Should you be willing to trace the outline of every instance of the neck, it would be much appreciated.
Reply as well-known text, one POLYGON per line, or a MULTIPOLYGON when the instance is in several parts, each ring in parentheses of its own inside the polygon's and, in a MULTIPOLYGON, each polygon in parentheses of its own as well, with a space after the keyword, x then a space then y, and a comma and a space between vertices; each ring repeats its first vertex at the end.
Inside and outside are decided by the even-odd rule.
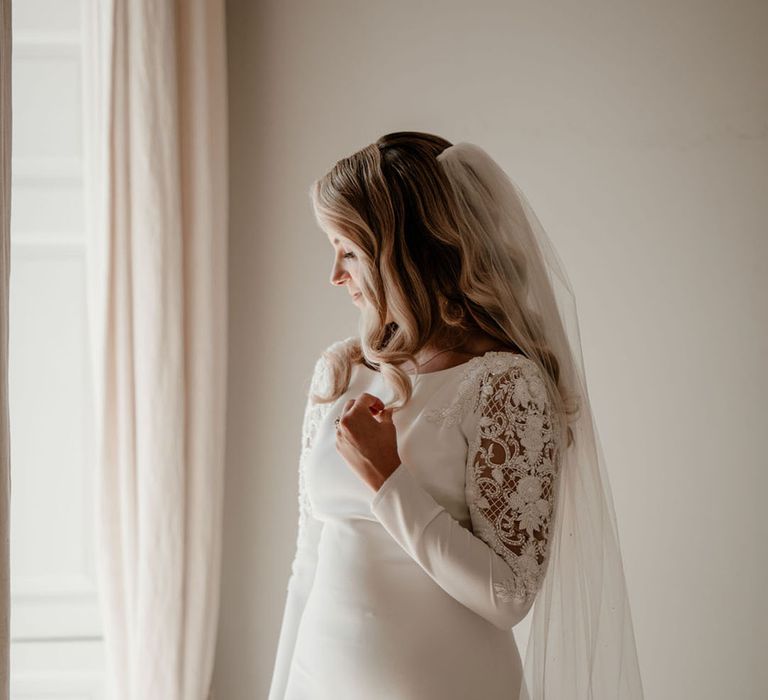
POLYGON ((496 338, 483 332, 467 333, 459 340, 455 336, 451 339, 443 338, 440 345, 438 340, 429 342, 416 353, 416 360, 422 368, 435 356, 435 362, 445 361, 456 356, 472 356, 481 355, 490 350, 497 350, 512 349, 521 352, 513 343, 512 348, 507 344, 501 342, 496 338))

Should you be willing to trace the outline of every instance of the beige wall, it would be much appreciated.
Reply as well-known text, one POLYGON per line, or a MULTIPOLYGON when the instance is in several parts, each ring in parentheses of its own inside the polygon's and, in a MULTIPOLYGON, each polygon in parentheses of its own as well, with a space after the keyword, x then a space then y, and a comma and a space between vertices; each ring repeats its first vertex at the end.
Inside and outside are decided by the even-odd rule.
POLYGON ((356 310, 344 291, 329 286, 331 249, 313 221, 306 188, 334 162, 391 130, 431 130, 453 141, 475 141, 497 158, 527 194, 563 258, 577 295, 588 379, 615 499, 647 699, 755 699, 768 696, 765 647, 768 630, 765 499, 768 485, 765 451, 768 338, 766 331, 768 175, 767 5, 763 2, 538 3, 506 2, 318 2, 229 0, 231 127, 231 361, 223 590, 215 686, 219 700, 266 698, 295 540, 298 439, 307 377, 320 350, 332 341, 356 331, 356 310))

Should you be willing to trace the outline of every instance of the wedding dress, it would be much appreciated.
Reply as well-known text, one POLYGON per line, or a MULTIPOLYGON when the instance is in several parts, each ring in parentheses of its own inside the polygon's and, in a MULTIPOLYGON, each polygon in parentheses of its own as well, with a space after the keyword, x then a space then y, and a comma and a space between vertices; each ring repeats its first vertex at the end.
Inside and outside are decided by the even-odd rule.
MULTIPOLYGON (((490 351, 457 366, 411 377, 415 387, 409 404, 393 414, 401 463, 376 492, 348 466, 336 449, 334 419, 347 401, 366 391, 389 403, 394 394, 378 372, 362 364, 354 365, 348 391, 331 404, 306 404, 299 462, 299 526, 268 700, 517 700, 522 680, 522 663, 512 630, 529 612, 546 569, 547 542, 561 439, 537 365, 523 355, 505 351, 490 351)), ((309 392, 326 392, 328 375, 323 356, 316 362, 309 392)))

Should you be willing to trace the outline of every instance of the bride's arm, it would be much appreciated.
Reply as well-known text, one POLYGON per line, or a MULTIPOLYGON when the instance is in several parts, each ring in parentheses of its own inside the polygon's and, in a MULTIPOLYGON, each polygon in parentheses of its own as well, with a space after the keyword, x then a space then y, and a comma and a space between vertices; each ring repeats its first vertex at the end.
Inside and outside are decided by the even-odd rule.
POLYGON ((476 426, 469 442, 466 472, 468 505, 474 532, 467 530, 423 488, 413 472, 403 462, 386 480, 371 500, 371 511, 399 544, 437 584, 458 601, 501 629, 508 630, 523 619, 531 608, 545 572, 548 548, 549 523, 553 512, 556 469, 556 439, 551 408, 535 363, 526 360, 483 379, 476 426))
MULTIPOLYGON (((272 700, 282 700, 285 694, 298 628, 313 581, 317 564, 317 550, 323 523, 313 516, 304 481, 305 467, 304 460, 312 446, 322 412, 327 404, 313 405, 308 397, 305 409, 302 427, 302 441, 298 472, 298 530, 295 553, 287 586, 287 593, 268 698, 272 700)), ((316 362, 312 377, 309 393, 324 391, 324 358, 320 357, 316 362)))

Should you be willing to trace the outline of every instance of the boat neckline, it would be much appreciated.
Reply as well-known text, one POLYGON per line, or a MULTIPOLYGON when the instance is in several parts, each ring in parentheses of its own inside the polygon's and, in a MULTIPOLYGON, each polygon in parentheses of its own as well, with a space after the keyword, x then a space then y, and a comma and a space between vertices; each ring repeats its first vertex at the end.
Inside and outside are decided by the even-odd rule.
MULTIPOLYGON (((465 368, 472 363, 492 355, 511 355, 519 357, 526 357, 521 353, 504 350, 489 350, 484 353, 473 357, 466 361, 450 367, 425 373, 416 373, 406 372, 407 375, 414 378, 435 375, 440 375, 461 368, 465 368)), ((376 374, 381 373, 369 367, 363 363, 359 364, 365 369, 376 374)))

